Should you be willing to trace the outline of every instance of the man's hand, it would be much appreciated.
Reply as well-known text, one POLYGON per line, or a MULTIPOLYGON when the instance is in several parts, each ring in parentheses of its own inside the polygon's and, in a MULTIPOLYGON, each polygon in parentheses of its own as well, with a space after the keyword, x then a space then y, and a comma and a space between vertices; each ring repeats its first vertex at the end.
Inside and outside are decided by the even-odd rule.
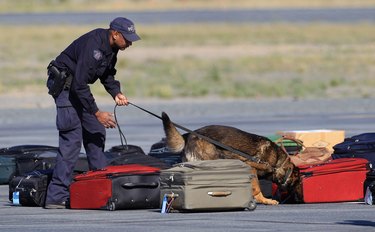
POLYGON ((116 127, 116 123, 113 117, 113 114, 112 114, 108 112, 97 111, 95 114, 95 115, 100 123, 106 128, 114 128, 116 127))
POLYGON ((115 100, 116 104, 120 106, 127 105, 129 104, 127 97, 121 93, 118 93, 115 98, 115 100))

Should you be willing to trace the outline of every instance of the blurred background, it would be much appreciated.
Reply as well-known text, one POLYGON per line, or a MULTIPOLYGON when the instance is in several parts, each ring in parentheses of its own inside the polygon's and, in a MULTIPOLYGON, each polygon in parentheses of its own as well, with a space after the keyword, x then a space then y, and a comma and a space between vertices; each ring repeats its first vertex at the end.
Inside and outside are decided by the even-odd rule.
MULTIPOLYGON (((0 97, 2 107, 32 107, 45 108, 53 104, 45 86, 47 65, 77 37, 95 28, 108 28, 109 22, 114 18, 120 16, 129 18, 135 22, 137 33, 143 38, 126 51, 119 53, 116 78, 120 80, 125 94, 131 99, 157 99, 170 100, 191 98, 204 100, 216 98, 231 99, 341 99, 345 98, 370 99, 375 97, 375 0, 184 0, 0 0, 0 97)), ((99 82, 92 86, 94 94, 104 102, 113 102, 99 82)))

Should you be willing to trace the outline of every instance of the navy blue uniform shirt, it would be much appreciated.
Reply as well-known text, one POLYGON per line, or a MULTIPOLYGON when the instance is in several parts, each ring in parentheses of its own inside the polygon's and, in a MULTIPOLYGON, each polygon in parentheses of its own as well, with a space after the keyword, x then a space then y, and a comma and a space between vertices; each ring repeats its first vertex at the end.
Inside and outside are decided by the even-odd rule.
POLYGON ((90 90, 89 84, 92 84, 99 79, 107 91, 114 99, 117 94, 121 92, 120 83, 113 78, 116 73, 115 65, 117 61, 117 57, 118 49, 114 49, 110 47, 109 38, 109 29, 102 29, 98 28, 83 35, 71 43, 55 60, 55 65, 60 68, 67 69, 73 76, 70 92, 71 96, 77 98, 88 112, 95 114, 98 110, 95 100, 90 90))

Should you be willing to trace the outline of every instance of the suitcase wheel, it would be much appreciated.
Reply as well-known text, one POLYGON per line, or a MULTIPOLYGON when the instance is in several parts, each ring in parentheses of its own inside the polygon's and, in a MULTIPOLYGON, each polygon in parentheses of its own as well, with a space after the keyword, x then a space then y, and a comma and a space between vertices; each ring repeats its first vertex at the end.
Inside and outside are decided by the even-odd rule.
POLYGON ((111 211, 115 211, 116 207, 114 202, 109 201, 107 204, 107 210, 111 211))
POLYGON ((247 210, 252 211, 256 209, 257 205, 255 201, 251 201, 250 200, 249 205, 246 209, 247 210))

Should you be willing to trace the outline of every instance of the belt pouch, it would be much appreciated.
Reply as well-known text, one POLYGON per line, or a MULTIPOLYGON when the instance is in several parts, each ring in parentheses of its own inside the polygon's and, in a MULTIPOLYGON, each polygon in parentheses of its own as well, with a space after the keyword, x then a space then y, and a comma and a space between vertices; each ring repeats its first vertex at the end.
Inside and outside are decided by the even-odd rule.
POLYGON ((65 71, 61 71, 55 66, 50 64, 48 67, 48 79, 47 81, 48 93, 55 98, 59 95, 64 88, 66 81, 66 80, 68 76, 66 72, 65 71))

